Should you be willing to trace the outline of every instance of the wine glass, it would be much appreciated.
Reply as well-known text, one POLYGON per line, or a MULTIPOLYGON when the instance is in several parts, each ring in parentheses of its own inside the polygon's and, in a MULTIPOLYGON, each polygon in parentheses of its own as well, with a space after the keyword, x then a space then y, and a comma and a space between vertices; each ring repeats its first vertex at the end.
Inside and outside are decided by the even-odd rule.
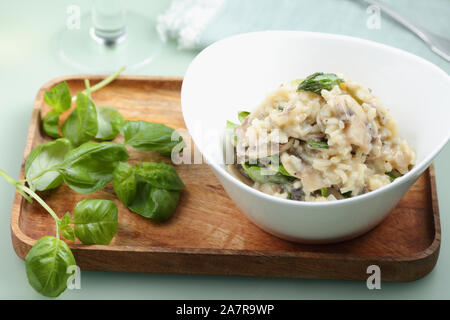
POLYGON ((101 72, 110 73, 126 65, 128 70, 135 70, 151 62, 160 52, 164 43, 159 37, 154 24, 147 18, 139 14, 125 11, 122 0, 93 0, 92 13, 81 17, 76 28, 65 28, 59 40, 59 54, 63 60, 78 69, 90 72, 101 72))

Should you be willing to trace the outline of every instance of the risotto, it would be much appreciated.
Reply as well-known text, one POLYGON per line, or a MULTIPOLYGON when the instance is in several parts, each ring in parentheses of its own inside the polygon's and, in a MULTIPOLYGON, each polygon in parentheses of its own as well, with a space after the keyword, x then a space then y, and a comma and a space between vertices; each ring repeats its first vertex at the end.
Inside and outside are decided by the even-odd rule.
POLYGON ((264 101, 251 112, 239 112, 240 124, 227 123, 230 140, 235 152, 235 162, 228 166, 231 173, 242 181, 263 192, 277 197, 301 201, 332 201, 360 195, 383 187, 410 170, 415 163, 415 152, 409 144, 398 136, 397 124, 390 113, 372 93, 369 89, 350 79, 332 74, 316 73, 303 80, 297 80, 282 85, 266 97, 264 101))

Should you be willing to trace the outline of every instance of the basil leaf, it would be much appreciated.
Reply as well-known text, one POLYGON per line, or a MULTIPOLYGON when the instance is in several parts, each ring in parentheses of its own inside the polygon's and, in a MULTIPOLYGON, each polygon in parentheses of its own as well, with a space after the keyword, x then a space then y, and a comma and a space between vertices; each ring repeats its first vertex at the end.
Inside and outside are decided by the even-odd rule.
POLYGON ((345 197, 343 198, 351 198, 352 196, 352 192, 350 191, 346 192, 341 194, 345 197))
POLYGON ((96 108, 97 114, 98 130, 95 137, 96 139, 105 140, 111 140, 115 138, 119 132, 122 126, 124 121, 122 116, 116 109, 107 107, 100 107, 102 106, 96 108))
POLYGON ((44 93, 44 100, 49 106, 53 107, 56 113, 59 114, 66 110, 70 109, 72 99, 69 88, 65 81, 58 84, 49 90, 44 93))
POLYGON ((235 133, 235 130, 239 125, 227 120, 226 123, 226 131, 229 136, 233 141, 233 142, 237 142, 238 138, 235 133))
POLYGON ((149 162, 145 162, 141 164, 136 166, 135 169, 136 174, 140 176, 141 178, 154 187, 162 189, 171 190, 180 190, 185 188, 185 185, 179 177, 174 167, 170 165, 163 163, 149 162))
POLYGON ((122 129, 122 133, 124 137, 125 141, 124 143, 129 145, 136 149, 144 151, 157 151, 164 155, 170 155, 173 148, 180 143, 184 143, 182 137, 176 134, 173 129, 159 123, 151 123, 144 121, 126 121, 122 129))
POLYGON ((179 201, 180 196, 180 192, 176 191, 172 191, 161 189, 156 188, 152 188, 150 194, 151 199, 154 204, 154 208, 151 212, 151 214, 147 217, 160 222, 165 221, 171 217, 176 209, 179 201))
POLYGON ((285 176, 292 177, 292 175, 287 172, 287 171, 281 163, 278 167, 278 171, 283 175, 285 176))
POLYGON ((130 210, 143 216, 161 222, 170 218, 173 214, 178 204, 180 195, 179 191, 172 191, 150 187, 152 186, 144 181, 139 181, 138 184, 136 197, 129 207, 130 210))
POLYGON ((97 115, 95 106, 90 98, 86 95, 78 92, 76 106, 73 112, 69 116, 62 127, 62 132, 64 136, 71 141, 74 146, 78 146, 92 139, 96 136, 98 130, 97 115))
MULTIPOLYGON (((270 160, 270 162, 271 168, 277 171, 283 175, 285 176, 292 177, 292 175, 288 173, 284 166, 283 165, 280 161, 280 157, 278 153, 277 155, 273 155, 265 159, 270 160)), ((259 165, 263 164, 261 160, 260 162, 261 159, 259 159, 258 162, 259 165)))
POLYGON ((320 72, 313 74, 309 76, 299 84, 297 90, 300 91, 309 91, 320 95, 323 89, 327 90, 331 90, 335 85, 339 85, 343 80, 339 78, 336 74, 331 73, 327 74, 320 72))
POLYGON ((69 88, 66 82, 63 82, 58 84, 49 90, 44 93, 44 99, 47 104, 54 108, 47 113, 43 119, 43 129, 46 134, 53 138, 61 138, 58 130, 59 122, 59 114, 70 108, 72 99, 69 88))
POLYGON ((294 178, 282 174, 282 173, 266 168, 262 168, 258 166, 253 166, 245 164, 241 164, 243 168, 248 175, 253 181, 264 184, 266 183, 279 184, 285 184, 293 180, 294 178))
POLYGON ((136 166, 134 169, 127 163, 120 163, 114 172, 114 179, 113 183, 114 189, 120 201, 132 211, 145 217, 150 218, 156 221, 165 221, 171 217, 177 206, 180 195, 178 190, 184 188, 184 184, 179 178, 173 166, 162 163, 146 162, 136 166), (173 190, 166 190, 168 188, 173 190))
POLYGON ((314 148, 318 148, 329 149, 329 144, 328 146, 327 142, 317 141, 306 141, 306 142, 310 147, 314 148))
POLYGON ((251 113, 247 111, 242 111, 238 113, 238 118, 241 123, 245 120, 245 118, 251 113))
POLYGON ((28 184, 32 190, 36 190, 40 191, 52 189, 57 187, 61 184, 63 180, 56 168, 52 171, 48 171, 61 163, 66 155, 71 150, 71 143, 66 139, 62 138, 38 146, 33 150, 27 158, 25 165, 25 173, 28 184), (36 180, 32 178, 37 177, 36 180))
POLYGON ((327 197, 328 193, 328 188, 324 187, 326 188, 321 188, 320 190, 321 194, 323 197, 327 197))
POLYGON ((74 228, 76 237, 84 244, 95 244, 108 245, 117 232, 118 226, 118 211, 117 206, 113 201, 107 200, 83 200, 77 204, 74 210, 74 228))
POLYGON ((397 176, 392 172, 387 173, 386 174, 389 178, 391 183, 397 178, 399 177, 397 176))
POLYGON ((113 175, 113 187, 116 194, 120 201, 126 206, 130 205, 136 195, 136 178, 134 170, 129 164, 124 162, 120 162, 115 169, 113 175))
POLYGON ((59 116, 58 112, 54 109, 53 109, 46 114, 43 120, 43 129, 45 133, 49 136, 53 138, 60 138, 59 129, 58 131, 59 121, 59 116))
POLYGON ((298 86, 299 84, 305 80, 306 79, 300 78, 290 81, 291 84, 296 85, 298 86))
POLYGON ((67 281, 70 275, 67 271, 68 267, 76 264, 73 254, 65 242, 54 237, 47 236, 38 240, 30 250, 25 259, 25 264, 27 277, 30 284, 36 291, 45 296, 50 297, 58 297, 67 287, 67 281))
POLYGON ((62 236, 68 240, 75 241, 75 236, 73 228, 69 225, 73 223, 73 222, 69 212, 67 212, 62 219, 59 220, 58 223, 59 230, 62 236))
POLYGON ((77 148, 70 151, 66 156, 64 160, 59 167, 58 171, 62 174, 64 180, 67 185, 74 190, 81 193, 91 193, 104 187, 113 179, 113 172, 118 163, 128 159, 129 155, 124 145, 112 142, 86 142, 77 148))
POLYGON ((239 126, 239 125, 227 120, 226 125, 226 129, 234 132, 235 128, 239 126))

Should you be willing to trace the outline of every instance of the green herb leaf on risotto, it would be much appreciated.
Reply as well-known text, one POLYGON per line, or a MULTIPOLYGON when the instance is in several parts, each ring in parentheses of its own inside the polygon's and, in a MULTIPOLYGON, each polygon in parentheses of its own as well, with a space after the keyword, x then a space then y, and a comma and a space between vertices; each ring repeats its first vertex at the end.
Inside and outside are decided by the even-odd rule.
POLYGON ((345 193, 343 193, 341 194, 345 197, 343 198, 351 198, 352 197, 352 193, 353 192, 349 191, 345 193))
POLYGON ((394 173, 390 172, 385 174, 389 177, 391 183, 392 182, 398 177, 394 174, 394 173))
POLYGON ((287 171, 281 163, 278 168, 278 171, 282 174, 289 177, 292 177, 292 175, 287 172, 287 171))
POLYGON ((245 118, 251 113, 247 111, 240 111, 238 114, 238 118, 241 123, 245 120, 245 118))
POLYGON ((339 85, 339 84, 344 81, 335 74, 331 73, 326 74, 321 72, 313 74, 309 76, 298 85, 297 91, 309 91, 320 95, 322 89, 331 90, 335 85, 339 85))
POLYGON ((285 184, 293 180, 295 178, 288 176, 284 175, 280 172, 267 168, 263 168, 258 166, 254 166, 246 164, 242 164, 242 166, 248 175, 253 181, 264 184, 266 183, 279 184, 285 184))
POLYGON ((320 191, 321 191, 321 195, 324 197, 327 197, 328 193, 328 188, 321 188, 320 191))
POLYGON ((234 132, 235 132, 235 130, 239 125, 232 122, 228 120, 227 119, 226 126, 226 130, 228 134, 232 140, 233 142, 237 142, 238 139, 234 132))
POLYGON ((307 144, 312 148, 318 148, 329 149, 329 144, 328 146, 327 142, 321 141, 306 141, 307 144))

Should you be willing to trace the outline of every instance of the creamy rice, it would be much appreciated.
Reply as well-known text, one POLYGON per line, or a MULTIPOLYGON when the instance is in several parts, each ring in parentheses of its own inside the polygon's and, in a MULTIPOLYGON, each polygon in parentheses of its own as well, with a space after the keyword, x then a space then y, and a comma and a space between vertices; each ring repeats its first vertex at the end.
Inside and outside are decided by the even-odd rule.
POLYGON ((396 123, 390 113, 370 91, 355 81, 341 76, 342 82, 333 86, 330 90, 322 89, 319 94, 308 91, 298 90, 300 81, 295 81, 284 84, 268 95, 262 103, 253 110, 233 132, 236 138, 232 140, 237 152, 237 163, 228 168, 234 175, 262 192, 282 198, 304 201, 329 201, 362 194, 378 189, 388 184, 395 178, 408 172, 415 163, 416 157, 413 148, 404 140, 399 137, 396 123), (252 173, 259 173, 260 169, 268 168, 268 175, 275 173, 280 177, 279 181, 252 179, 252 173))

